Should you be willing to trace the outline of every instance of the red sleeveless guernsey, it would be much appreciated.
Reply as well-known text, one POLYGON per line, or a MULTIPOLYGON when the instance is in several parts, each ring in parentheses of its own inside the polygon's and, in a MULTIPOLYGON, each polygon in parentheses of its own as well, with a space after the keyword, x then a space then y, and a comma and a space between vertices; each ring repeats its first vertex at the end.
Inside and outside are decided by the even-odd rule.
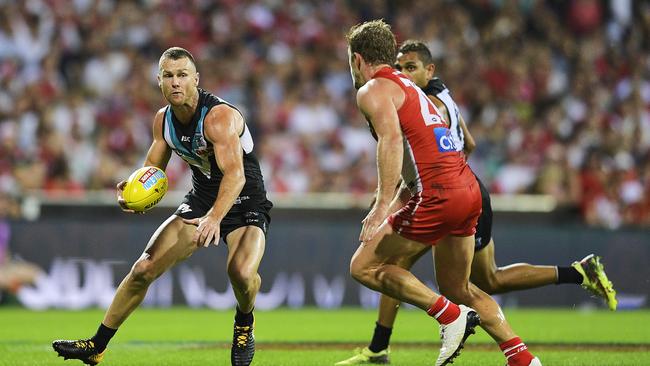
POLYGON ((402 170, 402 177, 407 184, 413 195, 409 202, 401 209, 387 218, 396 233, 408 239, 431 245, 447 235, 469 236, 474 234, 478 218, 481 212, 481 194, 476 178, 464 158, 463 153, 456 150, 451 133, 434 104, 429 99, 414 83, 401 73, 389 67, 378 70, 372 78, 386 78, 396 83, 405 93, 404 104, 397 110, 400 126, 403 134, 404 156, 402 170))
POLYGON ((465 161, 463 153, 456 150, 451 132, 435 106, 424 93, 421 89, 403 74, 393 68, 387 67, 378 71, 372 78, 384 78, 394 81, 404 92, 406 97, 403 104, 398 111, 399 122, 404 136, 404 155, 402 171, 402 177, 413 193, 434 188, 448 188, 465 187, 471 184, 476 178, 465 161))

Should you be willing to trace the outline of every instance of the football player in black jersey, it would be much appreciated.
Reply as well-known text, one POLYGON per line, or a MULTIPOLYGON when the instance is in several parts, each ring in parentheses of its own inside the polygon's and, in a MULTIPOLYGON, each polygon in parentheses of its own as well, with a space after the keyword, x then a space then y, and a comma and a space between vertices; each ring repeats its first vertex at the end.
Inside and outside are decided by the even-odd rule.
MULTIPOLYGON (((159 167, 164 170, 173 152, 189 164, 192 172, 192 187, 177 211, 156 230, 143 252, 120 285, 106 314, 95 335, 88 339, 52 342, 55 352, 67 359, 78 359, 93 366, 102 360, 108 343, 119 327, 144 299, 149 285, 171 267, 190 256, 199 248, 218 243, 222 237, 229 250, 226 267, 237 301, 231 357, 232 365, 250 365, 254 354, 253 315, 254 302, 261 283, 258 268, 264 252, 266 232, 270 221, 269 211, 273 205, 267 199, 259 164, 252 153, 253 142, 242 115, 235 107, 198 87, 199 77, 193 57, 187 50, 174 46, 164 52, 159 61, 158 84, 168 104, 156 113, 153 124, 153 140, 143 165, 159 167)), ((124 211, 134 212, 126 208, 121 194, 125 181, 118 183, 118 200, 124 211)))
MULTIPOLYGON (((613 287, 605 273, 599 257, 592 254, 566 267, 558 266, 544 266, 519 263, 501 267, 497 267, 494 256, 494 242, 492 236, 492 208, 488 190, 477 177, 482 196, 482 212, 477 224, 475 238, 475 251, 470 278, 472 282, 488 294, 495 294, 544 286, 552 284, 569 283, 578 284, 605 300, 611 310, 615 310, 617 303, 613 287)), ((395 67, 415 82, 434 103, 448 123, 457 147, 469 155, 474 149, 476 145, 449 91, 439 78, 434 77, 435 66, 429 48, 422 42, 408 39, 400 47, 395 67)), ((380 364, 389 363, 389 343, 400 302, 383 294, 380 298, 378 318, 370 346, 356 350, 353 356, 335 365, 380 364)), ((407 187, 401 187, 396 193, 396 197, 391 206, 391 213, 400 208, 411 198, 407 187)), ((399 264, 408 269, 430 249, 427 248, 415 256, 399 264)))

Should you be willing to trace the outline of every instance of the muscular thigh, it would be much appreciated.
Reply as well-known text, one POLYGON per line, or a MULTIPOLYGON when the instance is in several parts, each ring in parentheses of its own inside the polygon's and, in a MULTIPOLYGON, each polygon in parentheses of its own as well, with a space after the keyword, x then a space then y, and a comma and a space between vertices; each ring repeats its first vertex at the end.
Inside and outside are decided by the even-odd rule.
POLYGON ((393 232, 391 226, 385 221, 380 228, 378 233, 371 241, 362 243, 354 254, 353 261, 360 262, 367 266, 386 264, 393 264, 405 268, 410 268, 414 262, 431 248, 431 246, 407 239, 393 232))
POLYGON ((226 236, 225 240, 227 244, 229 252, 228 257, 228 267, 234 266, 241 269, 247 269, 253 271, 257 271, 265 249, 265 235, 261 228, 256 226, 243 226, 231 232, 226 236))
POLYGON ((197 248, 192 242, 192 238, 196 227, 191 225, 186 224, 177 216, 173 215, 164 222, 163 222, 152 236, 140 259, 149 261, 163 271, 178 262, 190 256, 197 248))
POLYGON ((448 291, 468 285, 474 248, 474 240, 473 236, 460 237, 458 236, 447 236, 441 240, 436 246, 434 259, 435 263, 436 278, 440 289, 444 294, 448 291))

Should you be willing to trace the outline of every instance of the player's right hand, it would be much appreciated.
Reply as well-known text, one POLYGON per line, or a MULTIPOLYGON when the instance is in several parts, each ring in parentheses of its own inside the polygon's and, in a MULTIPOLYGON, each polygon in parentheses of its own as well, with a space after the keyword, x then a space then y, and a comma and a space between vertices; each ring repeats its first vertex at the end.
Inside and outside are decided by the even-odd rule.
POLYGON ((116 191, 117 201, 123 212, 132 213, 137 213, 144 214, 144 212, 139 212, 132 209, 129 209, 125 200, 123 197, 122 193, 126 185, 127 181, 123 180, 124 181, 119 182, 116 187, 116 191))
POLYGON ((388 215, 386 206, 379 206, 375 205, 364 219, 362 222, 362 229, 358 240, 362 243, 372 241, 379 230, 381 225, 388 215))

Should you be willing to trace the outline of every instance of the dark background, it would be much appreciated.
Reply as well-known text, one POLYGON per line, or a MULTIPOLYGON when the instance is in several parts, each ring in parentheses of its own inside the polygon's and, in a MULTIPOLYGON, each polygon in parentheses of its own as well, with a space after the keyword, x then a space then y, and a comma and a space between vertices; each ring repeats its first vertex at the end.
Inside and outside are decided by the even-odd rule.
MULTIPOLYGON (((96 293, 96 288, 106 288, 106 275, 99 280, 90 278, 89 274, 110 269, 112 286, 116 287, 138 257, 156 228, 174 209, 156 208, 146 215, 124 215, 115 207, 94 207, 44 206, 38 221, 11 221, 10 249, 14 254, 43 267, 50 277, 59 279, 26 290, 60 298, 30 307, 83 307, 97 305, 104 306, 111 296, 110 292, 96 293), (68 263, 67 272, 52 264, 68 263), (68 303, 74 296, 85 299, 68 303)), ((325 307, 360 304, 360 287, 348 274, 349 261, 356 248, 363 210, 316 210, 274 209, 265 255, 260 270, 263 280, 262 293, 269 293, 275 284, 278 291, 271 299, 262 300, 262 307, 315 305, 325 307), (330 295, 322 284, 339 288, 330 295)), ((544 214, 506 213, 495 213, 493 234, 496 244, 497 265, 505 265, 517 262, 566 265, 591 253, 601 254, 609 275, 619 293, 622 308, 643 305, 650 292, 650 237, 647 230, 625 229, 614 231, 590 228, 568 219, 562 213, 544 214)), ((158 288, 152 289, 146 304, 153 305, 187 304, 194 306, 228 307, 229 296, 223 295, 220 302, 213 302, 228 286, 225 271, 226 246, 222 244, 217 247, 201 248, 188 260, 172 270, 171 275, 159 282, 168 296, 156 296, 158 288), (190 302, 184 290, 195 287, 196 283, 181 282, 181 271, 200 271, 199 292, 195 292, 195 300, 190 302), (212 295, 207 295, 206 288, 212 289, 212 295)), ((507 306, 602 306, 599 301, 588 296, 586 292, 573 285, 553 286, 503 295, 498 299, 507 306)), ((415 267, 415 273, 426 282, 434 283, 432 256, 425 255, 415 267)), ((362 304, 372 306, 372 301, 362 304)))

